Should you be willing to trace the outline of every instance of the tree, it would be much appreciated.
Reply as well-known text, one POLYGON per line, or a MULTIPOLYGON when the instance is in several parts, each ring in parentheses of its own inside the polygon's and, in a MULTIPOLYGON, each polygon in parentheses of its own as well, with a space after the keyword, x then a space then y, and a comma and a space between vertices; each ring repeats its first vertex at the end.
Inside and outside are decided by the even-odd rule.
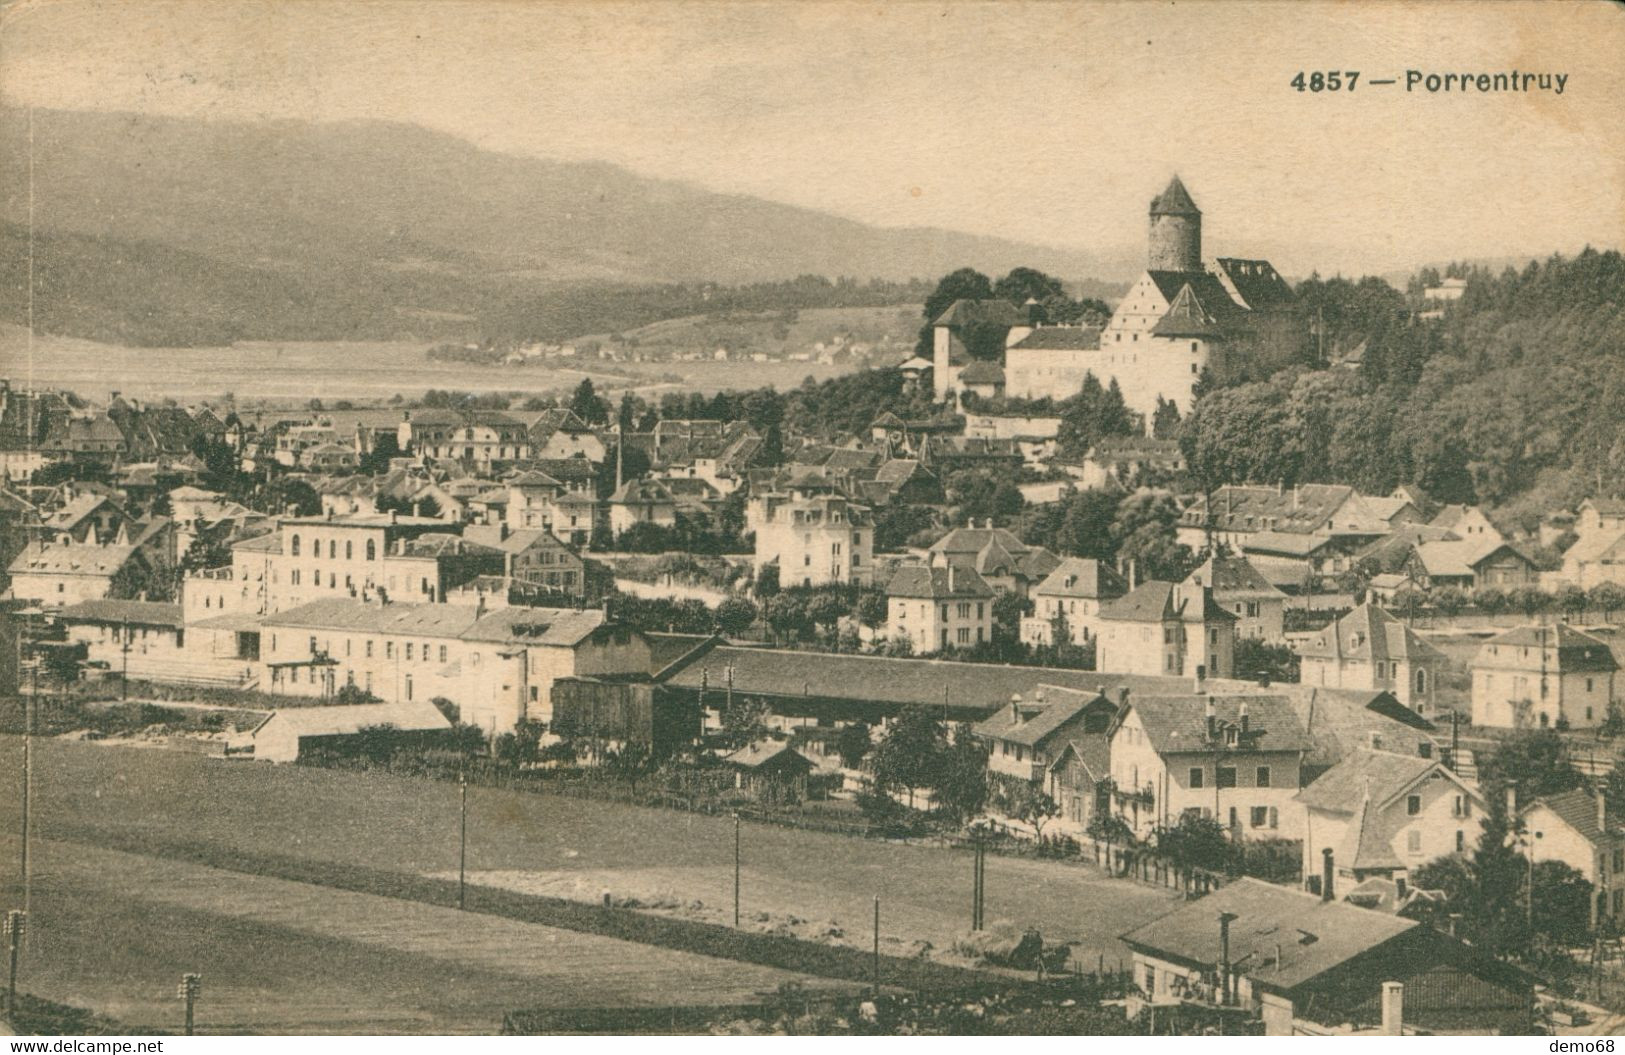
POLYGON ((1561 736, 1553 729, 1519 731, 1500 742, 1493 752, 1479 761, 1479 777, 1487 798, 1493 801, 1503 799, 1508 784, 1517 784, 1519 803, 1525 805, 1538 797, 1560 793, 1581 786, 1583 779, 1580 773, 1568 760, 1566 747, 1561 736))
POLYGON ((1019 641, 1021 619, 1034 611, 1034 601, 1014 591, 1008 591, 998 595, 993 602, 993 631, 995 635, 1019 641))
POLYGON ((1299 681, 1299 661, 1296 653, 1286 644, 1272 644, 1261 639, 1248 637, 1236 639, 1234 647, 1235 676, 1240 679, 1253 680, 1266 678, 1273 682, 1293 683, 1299 681))
POLYGON ((843 766, 849 769, 856 769, 871 750, 872 744, 870 726, 861 722, 850 722, 840 728, 835 741, 835 748, 843 766))
POLYGON ((618 779, 624 780, 635 794, 640 781, 654 772, 658 767, 658 763, 649 744, 641 741, 629 741, 616 750, 609 753, 606 759, 607 768, 618 779))
POLYGON ((1155 836, 1158 853, 1185 868, 1200 868, 1212 871, 1224 871, 1230 862, 1231 845, 1223 825, 1217 819, 1187 812, 1175 826, 1158 828, 1155 836))
POLYGON ((1590 941, 1591 921, 1590 916, 1593 884, 1569 864, 1555 860, 1540 860, 1535 863, 1533 871, 1533 912, 1532 929, 1534 934, 1547 936, 1566 946, 1584 945, 1590 941))
POLYGON ((1143 577, 1175 582, 1183 580, 1195 564, 1190 548, 1177 541, 1177 527, 1182 513, 1170 495, 1143 492, 1127 496, 1117 507, 1109 532, 1117 561, 1136 560, 1143 572, 1143 577))
POLYGON ((922 314, 925 321, 916 344, 916 354, 929 359, 933 357, 933 340, 932 323, 956 301, 963 299, 975 300, 988 299, 993 296, 992 281, 985 275, 969 267, 957 270, 942 278, 932 292, 925 300, 922 314))
POLYGON ((587 424, 592 425, 608 423, 608 408, 603 399, 597 396, 591 379, 584 377, 574 391, 569 407, 570 411, 587 424))
POLYGON ((1180 413, 1175 403, 1158 396, 1157 405, 1152 417, 1151 432, 1153 438, 1161 440, 1170 440, 1178 437, 1182 422, 1180 413))
POLYGON ((764 614, 776 643, 797 639, 813 625, 804 598, 794 593, 781 592, 768 597, 765 605, 764 614))
POLYGON ((915 789, 936 787, 941 775, 944 751, 947 745, 944 726, 931 710, 918 706, 910 706, 901 713, 874 751, 873 768, 876 782, 883 788, 901 787, 908 790, 911 805, 915 789))
POLYGON ((1036 837, 1041 839, 1043 825, 1060 813, 1059 807, 1052 797, 1033 781, 1012 781, 1004 785, 1000 796, 999 806, 1006 815, 1033 827, 1036 837))
POLYGON ((372 447, 359 461, 359 471, 367 475, 378 475, 388 470, 390 461, 404 453, 400 450, 396 433, 391 431, 382 431, 376 435, 372 447))
POLYGON ((738 637, 743 635, 753 626, 759 613, 756 605, 745 597, 729 596, 719 603, 716 609, 717 624, 725 635, 731 637, 738 637))
POLYGON ((736 695, 732 702, 725 703, 721 715, 721 737, 727 746, 736 750, 765 737, 768 732, 766 721, 769 710, 766 704, 758 699, 736 695))
POLYGON ((1564 584, 1552 597, 1553 606, 1571 620, 1578 620, 1582 618, 1589 599, 1588 592, 1574 584, 1564 584))
POLYGON ((1611 582, 1603 582, 1592 587, 1588 592, 1588 604, 1603 615, 1604 621, 1611 622, 1615 612, 1625 606, 1625 586, 1611 582))
POLYGON ((854 615, 860 623, 871 630, 876 630, 889 620, 889 601, 884 591, 873 587, 867 587, 859 592, 854 608, 854 615))
POLYGON ((833 637, 840 619, 848 613, 849 606, 835 590, 820 590, 809 599, 806 608, 808 618, 817 627, 822 628, 826 637, 833 637))
POLYGON ((988 750, 986 745, 975 738, 965 725, 955 727, 951 743, 942 752, 934 792, 934 800, 938 809, 956 826, 981 813, 985 807, 989 796, 987 765, 988 750))

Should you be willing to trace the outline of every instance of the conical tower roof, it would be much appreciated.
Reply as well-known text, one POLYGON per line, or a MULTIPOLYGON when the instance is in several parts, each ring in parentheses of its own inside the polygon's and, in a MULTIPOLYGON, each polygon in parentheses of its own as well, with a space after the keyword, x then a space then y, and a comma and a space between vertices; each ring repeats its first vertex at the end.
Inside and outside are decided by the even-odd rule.
POLYGON ((1151 215, 1177 215, 1198 216, 1202 215, 1179 178, 1176 174, 1165 190, 1151 201, 1150 211, 1151 215))

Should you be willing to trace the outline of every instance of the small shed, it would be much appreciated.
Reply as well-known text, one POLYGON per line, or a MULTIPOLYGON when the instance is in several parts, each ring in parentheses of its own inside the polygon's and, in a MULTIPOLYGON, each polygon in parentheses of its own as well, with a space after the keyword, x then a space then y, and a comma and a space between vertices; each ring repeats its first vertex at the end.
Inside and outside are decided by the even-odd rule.
POLYGON ((365 729, 385 727, 407 734, 437 733, 451 728, 451 724, 438 708, 426 701, 411 702, 293 707, 275 710, 251 733, 255 759, 292 763, 312 747, 353 737, 365 729))
POLYGON ((724 757, 722 761, 735 771, 735 787, 757 798, 781 798, 796 792, 804 798, 808 776, 816 768, 816 764, 784 741, 763 740, 750 744, 724 757))

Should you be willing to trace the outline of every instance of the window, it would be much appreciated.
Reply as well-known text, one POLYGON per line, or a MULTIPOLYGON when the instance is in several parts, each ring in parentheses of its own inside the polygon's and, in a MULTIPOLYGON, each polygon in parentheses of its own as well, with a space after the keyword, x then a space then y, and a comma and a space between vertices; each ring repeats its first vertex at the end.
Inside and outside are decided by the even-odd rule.
POLYGON ((1191 789, 1200 789, 1204 787, 1204 770, 1200 767, 1191 767, 1189 771, 1189 780, 1188 784, 1191 789))
POLYGON ((1456 795, 1454 798, 1452 816, 1459 818, 1468 817, 1470 808, 1468 799, 1463 795, 1456 795))
POLYGON ((394 643, 388 640, 385 644, 385 659, 393 658, 394 652, 394 643))
POLYGON ((376 542, 369 538, 366 542, 365 553, 367 561, 372 561, 376 559, 376 542))
POLYGON ((1250 826, 1254 828, 1259 828, 1266 827, 1268 822, 1268 807, 1256 806, 1251 808, 1250 813, 1250 826))
POLYGON ((1465 834, 1463 830, 1459 829, 1455 831, 1455 852, 1460 853, 1465 852, 1465 834))
POLYGON ((962 627, 957 630, 957 640, 959 644, 969 644, 970 640, 970 633, 969 628, 962 627))
POLYGON ((1217 767, 1216 772, 1216 786, 1221 789, 1228 788, 1233 788, 1237 786, 1237 769, 1233 767, 1217 767))
POLYGON ((447 645, 440 645, 438 649, 438 660, 443 663, 447 661, 447 645))
POLYGON ((1417 669, 1415 677, 1415 690, 1417 694, 1425 694, 1427 691, 1427 672, 1423 669, 1417 669))
POLYGON ((347 539, 345 546, 345 559, 348 560, 353 559, 353 542, 348 540, 347 539))
POLYGON ((290 555, 296 557, 300 555, 301 551, 301 537, 297 534, 292 534, 290 542, 290 555))
POLYGON ((405 659, 408 661, 412 661, 414 654, 414 644, 408 641, 405 645, 405 659))
POLYGON ((411 675, 406 675, 404 682, 404 698, 409 701, 413 699, 413 684, 411 675))
POLYGON ((1256 771, 1256 787, 1265 788, 1271 787, 1271 769, 1267 766, 1259 766, 1256 771))
POLYGON ((1621 912, 1625 907, 1625 890, 1615 889, 1612 893, 1612 911, 1617 914, 1621 912))
POLYGON ((1409 795, 1406 804, 1407 815, 1412 816, 1418 815, 1421 811, 1421 795, 1409 795))
POLYGON ((309 636, 309 650, 313 655, 318 652, 318 642, 316 636, 309 636))
POLYGON ((370 639, 365 642, 364 652, 365 658, 372 658, 374 651, 374 642, 370 639))
POLYGON ((1407 852, 1413 854, 1419 854, 1421 851, 1421 832, 1418 830, 1412 830, 1407 833, 1407 852))

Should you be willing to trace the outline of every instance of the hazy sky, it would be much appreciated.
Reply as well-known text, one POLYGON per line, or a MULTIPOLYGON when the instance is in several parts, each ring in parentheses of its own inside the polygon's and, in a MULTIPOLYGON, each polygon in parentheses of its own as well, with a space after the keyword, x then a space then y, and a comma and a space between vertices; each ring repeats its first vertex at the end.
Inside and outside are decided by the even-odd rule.
POLYGON ((617 162, 640 172, 832 211, 874 224, 931 225, 1081 248, 1142 242, 1147 199, 1177 170, 1203 208, 1209 255, 1231 241, 1356 247, 1359 265, 1625 244, 1625 7, 1618 4, 1121 3, 670 3, 281 2, 36 0, 12 5, 0 36, 0 86, 9 102, 229 118, 394 119, 426 125, 501 151, 617 162), (1404 70, 1567 73, 1565 93, 1432 95, 1404 92, 1404 70), (1294 72, 1318 68, 1362 71, 1354 94, 1302 94, 1288 87, 1294 72), (1402 79, 1388 88, 1364 83, 1382 75, 1402 79))

